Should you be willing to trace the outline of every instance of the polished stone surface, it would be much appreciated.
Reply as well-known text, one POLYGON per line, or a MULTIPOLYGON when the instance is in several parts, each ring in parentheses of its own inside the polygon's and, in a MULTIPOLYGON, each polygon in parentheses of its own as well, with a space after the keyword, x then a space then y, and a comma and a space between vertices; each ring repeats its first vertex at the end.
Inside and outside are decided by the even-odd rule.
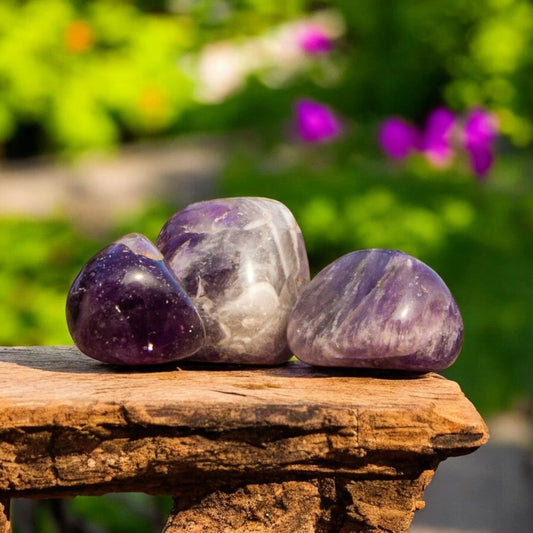
POLYGON ((303 237, 295 219, 287 207, 275 200, 251 197, 212 200, 193 204, 172 216, 163 228, 156 242, 178 279, 191 298, 203 319, 207 335, 206 347, 191 359, 199 361, 266 365, 284 362, 290 357, 286 336, 287 321, 294 304, 309 280, 309 268, 303 237))
POLYGON ((129 234, 116 241, 95 255, 82 269, 70 288, 66 306, 68 328, 77 347, 87 355, 104 362, 127 365, 143 365, 158 364, 185 358, 198 350, 204 343, 205 334, 201 320, 188 297, 166 264, 160 251, 145 237, 139 234, 129 234))
POLYGON ((295 355, 306 363, 319 366, 377 368, 422 371, 437 371, 450 366, 459 354, 463 338, 463 324, 459 310, 449 290, 437 273, 417 259, 404 253, 391 250, 374 249, 353 252, 340 258, 322 270, 305 289, 291 314, 288 327, 289 344, 295 355))

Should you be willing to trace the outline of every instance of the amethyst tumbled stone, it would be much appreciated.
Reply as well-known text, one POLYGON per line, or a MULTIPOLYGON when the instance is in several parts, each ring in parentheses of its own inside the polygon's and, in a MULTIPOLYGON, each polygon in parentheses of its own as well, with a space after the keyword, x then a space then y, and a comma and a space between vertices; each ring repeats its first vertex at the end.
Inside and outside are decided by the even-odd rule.
POLYGON ((202 322, 191 301, 167 266, 160 251, 144 236, 133 233, 119 239, 95 255, 82 269, 73 283, 68 294, 66 307, 68 328, 77 347, 87 355, 103 362, 127 365, 145 365, 158 364, 185 358, 197 351, 204 343, 205 335, 202 322))
POLYGON ((379 249, 351 252, 325 267, 311 282, 301 296, 291 314, 288 327, 288 338, 290 346, 297 358, 311 365, 326 366, 395 369, 413 371, 437 371, 450 366, 459 354, 463 339, 463 324, 459 310, 449 290, 437 273, 417 259, 399 251, 379 249))
POLYGON ((286 335, 288 317, 298 297, 309 281, 309 268, 303 237, 295 219, 287 207, 275 200, 251 197, 210 200, 193 204, 172 216, 160 232, 157 243, 170 266, 200 313, 206 329, 206 346, 190 359, 197 361, 265 365, 282 363, 290 357, 286 335))

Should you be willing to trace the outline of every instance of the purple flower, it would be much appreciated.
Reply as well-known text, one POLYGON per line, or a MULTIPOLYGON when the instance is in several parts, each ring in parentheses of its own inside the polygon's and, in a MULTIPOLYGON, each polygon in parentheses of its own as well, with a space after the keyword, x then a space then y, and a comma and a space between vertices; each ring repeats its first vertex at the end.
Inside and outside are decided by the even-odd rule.
POLYGON ((463 136, 463 144, 465 149, 469 155, 471 168, 476 175, 480 178, 484 178, 492 165, 494 158, 492 150, 493 144, 498 134, 497 123, 496 119, 494 115, 480 108, 475 108, 470 111, 467 117, 464 127, 463 136))
POLYGON ((342 129, 340 122, 330 109, 326 106, 311 100, 299 100, 295 106, 295 123, 297 135, 305 142, 310 143, 321 143, 329 141, 335 138, 340 134, 342 129))
POLYGON ((469 113, 467 117, 464 129, 465 141, 465 147, 475 144, 491 144, 496 138, 498 134, 497 122, 495 116, 489 112, 479 108, 474 108, 469 113))
POLYGON ((456 120, 452 112, 445 108, 438 108, 431 112, 427 120, 423 136, 421 148, 430 162, 436 166, 446 166, 451 160, 454 154, 452 146, 452 135, 456 120))
POLYGON ((328 35, 319 27, 311 24, 304 29, 300 37, 299 43, 302 50, 309 54, 314 55, 324 54, 330 52, 332 48, 332 41, 328 35))
POLYGON ((380 126, 378 134, 378 140, 380 145, 386 154, 393 159, 400 160, 408 156, 412 150, 416 149, 419 145, 419 134, 416 128, 401 118, 392 117, 385 120, 380 126))
POLYGON ((474 146, 469 149, 468 150, 470 162, 471 167, 474 173, 481 179, 485 178, 493 163, 494 157, 491 149, 486 147, 478 146, 474 146))
POLYGON ((498 135, 498 127, 497 118, 491 113, 480 108, 472 108, 464 120, 459 121, 450 110, 441 107, 432 111, 428 116, 423 134, 419 134, 416 128, 408 122, 400 118, 390 117, 383 122, 379 130, 378 139, 382 148, 389 157, 398 160, 404 159, 414 150, 419 150, 424 154, 431 164, 437 167, 444 167, 451 163, 456 150, 464 149, 468 154, 472 171, 476 174, 479 179, 483 179, 492 166, 494 160, 493 147, 494 142, 498 135))

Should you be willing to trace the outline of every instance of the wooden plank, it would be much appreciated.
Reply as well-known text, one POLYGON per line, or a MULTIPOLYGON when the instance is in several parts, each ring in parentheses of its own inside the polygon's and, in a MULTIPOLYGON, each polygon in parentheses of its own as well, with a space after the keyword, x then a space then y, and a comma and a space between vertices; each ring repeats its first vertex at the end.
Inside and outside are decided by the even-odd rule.
POLYGON ((204 485, 213 490, 225 486, 333 476, 394 478, 400 476, 416 479, 424 469, 434 470, 439 461, 450 455, 468 454, 488 440, 487 427, 471 403, 466 399, 457 384, 435 374, 410 375, 314 369, 298 362, 274 368, 202 367, 181 363, 158 369, 126 369, 106 366, 84 356, 74 347, 21 347, 0 349, 0 496, 51 496, 135 490, 163 494, 189 495, 204 485))

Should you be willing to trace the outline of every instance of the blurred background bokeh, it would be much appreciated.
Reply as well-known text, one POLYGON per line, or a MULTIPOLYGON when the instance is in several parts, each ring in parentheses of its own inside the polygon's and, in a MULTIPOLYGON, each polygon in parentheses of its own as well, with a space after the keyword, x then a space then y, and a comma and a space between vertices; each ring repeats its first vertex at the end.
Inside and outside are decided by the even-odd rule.
MULTIPOLYGON (((64 317, 65 294, 77 272, 90 256, 124 232, 139 231, 153 240, 169 215, 192 201, 224 196, 258 195, 279 199, 293 211, 305 237, 313 273, 344 253, 370 247, 399 248, 423 260, 441 275, 458 301, 465 323, 465 344, 458 361, 443 374, 457 381, 484 417, 498 421, 505 444, 523 451, 524 487, 531 487, 531 452, 527 450, 533 376, 530 351, 533 344, 533 3, 529 0, 434 0, 430 3, 416 0, 284 0, 1 0, 0 9, 0 345, 71 344, 64 317)), ((65 508, 54 504, 23 513, 30 520, 20 531, 54 532, 63 519, 62 531, 151 532, 169 501, 119 495, 109 499, 78 498, 65 508)), ((466 529, 453 522, 455 514, 440 524, 462 531, 519 531, 508 524, 487 529, 475 521, 466 529)), ((440 531, 434 523, 416 531, 440 531)))

